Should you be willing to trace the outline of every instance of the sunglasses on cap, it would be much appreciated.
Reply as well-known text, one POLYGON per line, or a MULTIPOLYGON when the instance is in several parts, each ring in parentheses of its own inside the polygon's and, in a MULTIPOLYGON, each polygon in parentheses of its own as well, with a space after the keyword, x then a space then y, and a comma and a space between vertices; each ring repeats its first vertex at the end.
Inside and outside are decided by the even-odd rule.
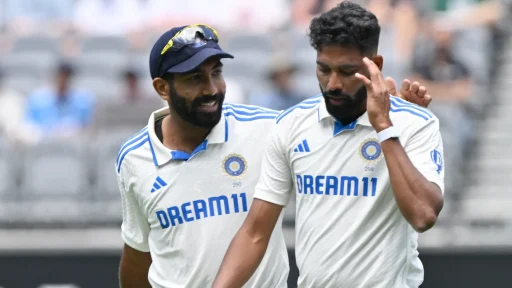
POLYGON ((160 71, 163 60, 163 55, 170 50, 177 51, 181 49, 186 46, 191 46, 197 48, 206 45, 207 41, 215 41, 217 44, 219 41, 218 32, 213 28, 207 25, 203 24, 193 24, 195 25, 190 25, 184 28, 177 33, 171 38, 161 52, 158 67, 158 71, 160 71))

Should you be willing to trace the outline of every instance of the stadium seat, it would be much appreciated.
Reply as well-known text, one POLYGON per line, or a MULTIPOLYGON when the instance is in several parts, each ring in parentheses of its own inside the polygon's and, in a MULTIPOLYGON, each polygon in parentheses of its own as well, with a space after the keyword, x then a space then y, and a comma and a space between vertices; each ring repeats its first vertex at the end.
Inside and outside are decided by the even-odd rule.
POLYGON ((10 145, 1 139, 0 142, 0 227, 10 227, 17 215, 19 210, 17 210, 18 206, 18 202, 20 197, 18 183, 20 170, 19 153, 10 145))
POLYGON ((0 199, 6 199, 11 200, 17 198, 18 195, 16 190, 17 178, 17 172, 19 172, 19 167, 17 159, 18 155, 17 151, 13 149, 13 146, 8 143, 0 137, 0 199))
POLYGON ((82 42, 82 52, 85 53, 98 52, 96 51, 104 52, 108 51, 118 53, 128 52, 130 48, 130 44, 125 37, 113 36, 92 36, 85 38, 82 42))
POLYGON ((23 163, 23 181, 19 211, 17 222, 21 224, 52 224, 73 225, 84 224, 88 221, 91 196, 89 189, 90 177, 84 163, 84 144, 66 141, 49 141, 24 150, 22 159, 23 163))
POLYGON ((106 78, 113 77, 118 77, 122 73, 128 59, 126 54, 119 52, 100 52, 96 53, 85 53, 80 55, 75 59, 76 63, 76 67, 79 73, 83 75, 102 77, 106 78))
POLYGON ((11 53, 2 57, 1 62, 2 69, 8 72, 8 76, 37 77, 47 77, 49 71, 53 71, 56 65, 57 58, 53 53, 47 52, 34 51, 32 52, 27 51, 21 52, 11 53))
POLYGON ((23 94, 27 95, 37 89, 42 87, 44 85, 50 83, 46 81, 45 77, 34 77, 8 74, 5 77, 2 84, 9 88, 13 89, 23 94))
POLYGON ((52 53, 56 55, 59 53, 59 43, 57 39, 51 37, 31 35, 32 36, 25 36, 18 38, 15 42, 12 50, 14 53, 27 52, 47 52, 52 53))
POLYGON ((157 98, 156 94, 152 99, 146 99, 133 104, 127 103, 123 104, 115 103, 106 103, 98 106, 95 117, 94 129, 114 129, 122 127, 139 127, 138 129, 132 132, 136 132, 146 126, 149 118, 152 112, 160 108, 164 107, 164 103, 157 98))
POLYGON ((234 50, 247 50, 265 52, 272 52, 273 48, 272 38, 264 34, 250 34, 244 33, 242 34, 234 34, 227 38, 222 40, 221 45, 222 49, 230 53, 235 53, 234 50))
POLYGON ((104 103, 115 102, 119 103, 122 99, 123 96, 121 90, 122 84, 117 78, 111 79, 113 78, 104 77, 100 75, 86 75, 78 74, 74 79, 74 84, 78 88, 85 89, 90 92, 94 94, 95 98, 99 104, 104 103))
MULTIPOLYGON (((460 205, 460 217, 469 221, 476 222, 487 222, 491 223, 499 221, 500 222, 504 222, 510 224, 512 223, 512 197, 508 198, 488 198, 482 197, 480 198, 475 198, 463 199, 460 205)), ((489 187, 490 192, 491 187, 489 187)))
POLYGON ((120 194, 117 182, 117 178, 115 166, 117 155, 123 143, 132 135, 138 131, 143 127, 132 128, 105 130, 99 132, 92 146, 89 163, 93 174, 94 183, 93 194, 93 202, 91 223, 95 225, 118 225, 122 219, 121 203, 120 194))

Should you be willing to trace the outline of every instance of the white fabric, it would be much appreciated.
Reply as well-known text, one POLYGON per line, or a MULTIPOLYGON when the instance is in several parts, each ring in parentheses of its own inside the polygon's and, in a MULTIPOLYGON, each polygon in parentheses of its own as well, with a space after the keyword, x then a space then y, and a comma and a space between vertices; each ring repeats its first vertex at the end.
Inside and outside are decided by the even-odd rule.
POLYGON ((400 136, 400 134, 397 128, 393 126, 383 130, 378 133, 377 134, 379 142, 380 143, 390 138, 396 138, 400 136))
MULTIPOLYGON (((417 287, 423 282, 423 268, 417 252, 417 234, 402 215, 396 204, 385 160, 375 132, 365 112, 356 122, 344 127, 328 114, 322 97, 318 96, 303 102, 278 116, 262 165, 262 173, 254 197, 280 205, 286 205, 291 197, 296 197, 296 256, 300 274, 298 287, 381 287, 390 288, 417 287)), ((400 130, 400 140, 413 164, 430 181, 436 184, 444 191, 442 157, 443 151, 438 119, 428 110, 392 96, 390 117, 395 127, 400 130)))
MULTIPOLYGON (((230 242, 245 219, 259 175, 266 139, 278 112, 248 105, 224 105, 224 115, 207 139, 187 161, 176 159, 183 156, 183 152, 169 150, 159 140, 154 131, 154 121, 168 114, 168 108, 161 109, 151 116, 148 126, 126 143, 121 150, 116 169, 119 173, 119 182, 122 198, 123 215, 122 236, 126 244, 140 251, 150 251, 153 261, 149 273, 149 279, 152 287, 211 287, 230 242)), ((261 265, 251 279, 244 287, 285 287, 289 269, 287 252, 283 234, 281 217, 270 241, 269 247, 261 265)))

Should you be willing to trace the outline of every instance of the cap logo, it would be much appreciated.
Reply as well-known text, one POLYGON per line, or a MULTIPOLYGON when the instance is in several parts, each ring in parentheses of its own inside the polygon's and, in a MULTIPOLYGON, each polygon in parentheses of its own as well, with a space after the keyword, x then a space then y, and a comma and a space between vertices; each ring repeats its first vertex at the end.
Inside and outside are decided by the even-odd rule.
POLYGON ((163 49, 161 53, 161 55, 165 54, 169 48, 170 49, 173 45, 173 39, 170 39, 169 41, 163 49))

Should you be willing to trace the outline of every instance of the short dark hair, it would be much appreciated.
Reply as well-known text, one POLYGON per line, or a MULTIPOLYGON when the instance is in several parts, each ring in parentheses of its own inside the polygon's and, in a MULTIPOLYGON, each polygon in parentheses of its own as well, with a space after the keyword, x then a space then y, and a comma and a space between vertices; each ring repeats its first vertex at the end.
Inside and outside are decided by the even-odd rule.
POLYGON ((165 73, 165 74, 161 76, 161 78, 170 83, 173 83, 174 79, 174 74, 172 73, 165 73))
POLYGON ((132 69, 128 69, 123 72, 123 77, 126 78, 137 78, 138 76, 138 72, 132 69))
POLYGON ((71 76, 74 75, 75 71, 74 67, 70 62, 66 61, 60 61, 57 68, 58 73, 66 74, 71 76))
POLYGON ((324 13, 313 19, 310 25, 309 32, 310 42, 313 48, 318 51, 327 45, 340 45, 359 49, 361 53, 376 52, 379 44, 380 26, 375 15, 359 5, 349 1, 344 1, 329 11, 324 13))

